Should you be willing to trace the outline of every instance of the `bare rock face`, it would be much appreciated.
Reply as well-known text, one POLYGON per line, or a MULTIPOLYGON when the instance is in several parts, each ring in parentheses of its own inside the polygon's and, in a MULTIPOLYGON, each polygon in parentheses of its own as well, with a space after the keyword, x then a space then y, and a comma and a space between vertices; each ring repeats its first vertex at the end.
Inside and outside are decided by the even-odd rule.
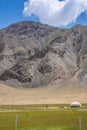
POLYGON ((12 25, 4 29, 0 30, 0 82, 3 82, 14 87, 36 87, 45 85, 54 81, 57 80, 69 79, 73 77, 76 73, 76 72, 80 71, 80 72, 77 76, 78 81, 85 82, 86 84, 87 80, 87 27, 82 26, 78 25, 70 29, 61 29, 46 25, 41 25, 43 24, 27 21, 23 21, 25 22, 20 22, 12 25))

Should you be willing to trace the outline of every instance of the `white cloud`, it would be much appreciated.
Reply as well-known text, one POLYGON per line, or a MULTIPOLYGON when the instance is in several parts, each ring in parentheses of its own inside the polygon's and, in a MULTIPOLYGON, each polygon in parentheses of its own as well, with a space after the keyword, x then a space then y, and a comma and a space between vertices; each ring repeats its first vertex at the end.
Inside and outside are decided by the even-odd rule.
POLYGON ((23 14, 26 16, 31 16, 33 14, 37 16, 40 20, 41 23, 43 23, 55 26, 65 26, 73 22, 75 22, 75 21, 81 13, 87 11, 87 0, 69 0, 61 1, 61 2, 58 0, 28 0, 28 1, 24 3, 24 7, 23 14))

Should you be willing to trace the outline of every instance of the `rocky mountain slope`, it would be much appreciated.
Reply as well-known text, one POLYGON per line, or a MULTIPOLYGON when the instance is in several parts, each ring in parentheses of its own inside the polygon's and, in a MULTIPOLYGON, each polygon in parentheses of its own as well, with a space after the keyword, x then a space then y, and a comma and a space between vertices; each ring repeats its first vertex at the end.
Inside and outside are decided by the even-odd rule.
POLYGON ((83 26, 77 25, 70 29, 61 29, 46 25, 41 25, 43 24, 27 21, 23 21, 12 25, 4 29, 0 30, 0 82, 11 86, 18 87, 33 87, 42 86, 56 81, 61 81, 65 79, 71 79, 75 74, 78 81, 83 83, 87 83, 87 27, 83 26), (79 73, 76 75, 77 71, 79 73))

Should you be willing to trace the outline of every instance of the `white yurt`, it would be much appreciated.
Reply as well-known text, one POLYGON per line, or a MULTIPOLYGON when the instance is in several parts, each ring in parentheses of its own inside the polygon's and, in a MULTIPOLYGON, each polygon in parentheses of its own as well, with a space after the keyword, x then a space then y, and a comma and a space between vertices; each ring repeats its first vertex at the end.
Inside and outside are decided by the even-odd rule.
POLYGON ((75 101, 71 103, 70 102, 70 107, 81 107, 81 103, 80 103, 76 101, 75 101))

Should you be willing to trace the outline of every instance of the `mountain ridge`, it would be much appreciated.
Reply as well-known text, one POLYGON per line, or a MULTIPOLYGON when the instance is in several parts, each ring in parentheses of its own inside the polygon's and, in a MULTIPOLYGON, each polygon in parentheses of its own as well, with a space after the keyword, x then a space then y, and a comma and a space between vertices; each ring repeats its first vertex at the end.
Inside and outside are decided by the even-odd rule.
POLYGON ((87 64, 86 60, 87 56, 87 26, 76 25, 70 29, 63 29, 37 23, 29 21, 22 21, 24 22, 19 22, 8 27, 0 30, 0 82, 11 86, 20 88, 21 87, 36 87, 45 85, 57 81, 55 80, 61 81, 67 79, 71 79, 75 74, 78 70, 80 72, 76 77, 79 83, 80 82, 87 83, 87 64))

